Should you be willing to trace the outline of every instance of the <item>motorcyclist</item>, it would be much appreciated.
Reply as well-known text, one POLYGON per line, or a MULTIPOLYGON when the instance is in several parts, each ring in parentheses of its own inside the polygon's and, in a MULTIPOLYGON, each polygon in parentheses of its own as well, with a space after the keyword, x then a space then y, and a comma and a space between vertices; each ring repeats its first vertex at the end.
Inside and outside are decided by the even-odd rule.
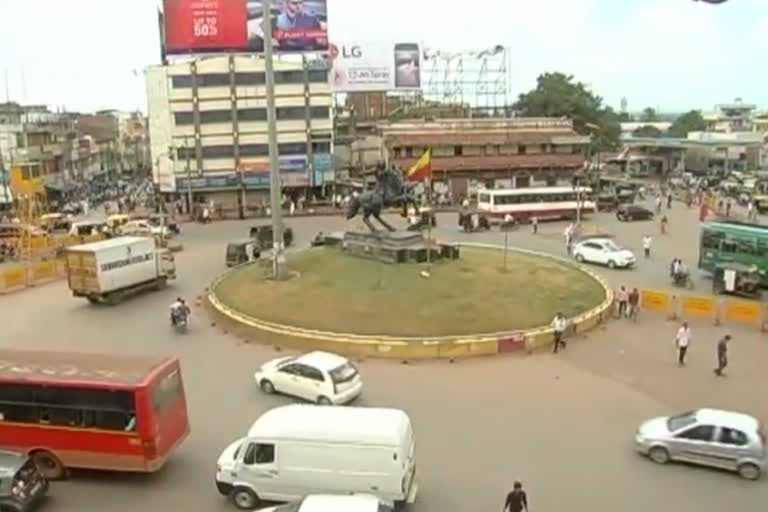
POLYGON ((171 305, 170 310, 171 322, 173 326, 176 326, 180 320, 185 319, 190 313, 189 307, 186 304, 183 298, 177 297, 176 301, 171 305))
POLYGON ((675 284, 684 284, 688 277, 688 270, 680 258, 676 258, 672 261, 670 274, 675 284))

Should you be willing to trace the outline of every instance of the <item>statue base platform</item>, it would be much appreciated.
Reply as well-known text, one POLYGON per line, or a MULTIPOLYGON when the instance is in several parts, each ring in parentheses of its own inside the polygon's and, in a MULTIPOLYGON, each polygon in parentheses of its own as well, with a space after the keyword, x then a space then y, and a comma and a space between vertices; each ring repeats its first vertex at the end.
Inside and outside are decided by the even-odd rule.
POLYGON ((353 256, 377 260, 387 263, 402 263, 427 262, 427 251, 431 251, 430 261, 435 261, 441 259, 459 259, 459 244, 432 243, 429 247, 422 233, 405 231, 387 232, 348 231, 344 233, 340 246, 343 252, 353 256))

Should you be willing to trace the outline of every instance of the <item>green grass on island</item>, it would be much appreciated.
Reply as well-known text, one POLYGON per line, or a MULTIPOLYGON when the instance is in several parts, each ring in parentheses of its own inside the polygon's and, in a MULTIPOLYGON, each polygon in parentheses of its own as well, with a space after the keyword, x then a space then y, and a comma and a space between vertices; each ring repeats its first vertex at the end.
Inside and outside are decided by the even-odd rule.
POLYGON ((567 264, 513 251, 508 252, 507 271, 503 271, 503 251, 462 247, 460 260, 433 263, 429 279, 420 276, 425 264, 387 264, 346 255, 336 249, 320 248, 301 252, 289 257, 289 267, 297 275, 284 283, 269 280, 271 268, 254 264, 235 270, 221 281, 215 291, 223 302, 241 312, 266 321, 313 329, 358 334, 385 334, 395 336, 435 336, 498 332, 536 327, 549 324, 558 310, 568 316, 584 312, 603 302, 605 295, 602 286, 588 275, 567 264))

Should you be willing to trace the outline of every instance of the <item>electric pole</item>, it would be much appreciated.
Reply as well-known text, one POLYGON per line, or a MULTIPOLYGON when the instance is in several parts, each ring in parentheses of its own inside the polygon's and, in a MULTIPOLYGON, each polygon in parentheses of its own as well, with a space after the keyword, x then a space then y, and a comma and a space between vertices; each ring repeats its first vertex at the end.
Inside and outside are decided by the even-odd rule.
POLYGON ((284 249, 283 227, 282 222, 281 187, 279 169, 279 153, 277 131, 275 96, 275 79, 274 74, 271 6, 272 0, 264 0, 264 39, 267 111, 268 131, 268 144, 270 168, 270 194, 271 216, 273 231, 273 276, 275 280, 284 280, 287 276, 284 249))

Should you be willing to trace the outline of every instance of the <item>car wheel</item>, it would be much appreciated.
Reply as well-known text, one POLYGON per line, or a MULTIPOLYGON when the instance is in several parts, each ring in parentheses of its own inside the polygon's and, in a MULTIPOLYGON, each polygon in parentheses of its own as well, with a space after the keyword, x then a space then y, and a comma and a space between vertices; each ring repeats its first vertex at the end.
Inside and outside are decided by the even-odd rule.
POLYGON ((324 396, 320 396, 317 400, 317 404, 322 405, 332 405, 332 403, 330 399, 328 397, 324 396))
POLYGON ((260 383, 260 387, 262 391, 266 394, 273 394, 275 391, 274 385, 267 379, 263 379, 260 383))
POLYGON ((760 468, 756 465, 751 463, 744 463, 738 467, 738 471, 740 476, 745 479, 750 480, 755 480, 759 479, 761 472, 760 468))
POLYGON ((654 462, 658 464, 666 464, 670 458, 668 450, 666 448, 657 446, 650 449, 649 454, 649 458, 654 462))
POLYGON ((584 258, 582 254, 581 253, 577 253, 575 256, 576 261, 580 263, 582 263, 584 262, 584 258))
POLYGON ((616 263, 612 260, 609 260, 607 264, 608 268, 613 269, 617 268, 616 267, 616 263))
POLYGON ((258 505, 260 500, 254 491, 246 487, 237 487, 232 491, 231 498, 236 507, 242 510, 254 510, 258 505))

